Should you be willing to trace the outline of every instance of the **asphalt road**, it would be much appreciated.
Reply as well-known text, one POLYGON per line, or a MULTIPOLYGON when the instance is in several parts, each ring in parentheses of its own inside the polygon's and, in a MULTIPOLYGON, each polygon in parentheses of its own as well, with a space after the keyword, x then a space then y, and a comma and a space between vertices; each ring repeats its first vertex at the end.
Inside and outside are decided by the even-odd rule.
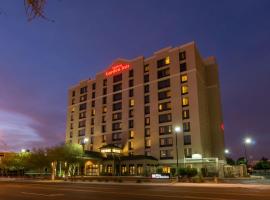
POLYGON ((236 188, 238 187, 230 188, 226 187, 222 188, 218 187, 196 187, 168 186, 146 185, 128 185, 122 182, 120 185, 100 184, 60 183, 29 183, 7 182, 0 182, 0 200, 46 200, 113 200, 148 200, 152 199, 157 200, 168 200, 172 199, 191 200, 255 200, 270 200, 270 190, 255 188, 236 188))

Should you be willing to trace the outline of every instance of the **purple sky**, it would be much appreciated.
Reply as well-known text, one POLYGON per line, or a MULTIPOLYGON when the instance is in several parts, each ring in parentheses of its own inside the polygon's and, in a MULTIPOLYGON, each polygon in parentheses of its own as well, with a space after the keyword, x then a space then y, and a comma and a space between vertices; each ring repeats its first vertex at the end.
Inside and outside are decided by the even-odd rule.
POLYGON ((49 146, 63 142, 65 133, 65 118, 68 87, 83 79, 94 76, 98 72, 102 70, 118 57, 133 58, 140 55, 149 56, 155 51, 168 46, 176 46, 190 41, 195 40, 203 56, 215 55, 219 61, 222 99, 224 117, 226 145, 232 152, 232 157, 239 157, 243 152, 242 139, 246 136, 250 136, 257 142, 248 148, 249 155, 259 159, 263 155, 270 158, 270 129, 268 125, 270 121, 270 96, 269 92, 270 82, 270 1, 266 0, 254 1, 247 0, 239 1, 202 1, 196 0, 186 1, 174 0, 176 1, 138 0, 134 1, 118 0, 97 1, 79 0, 47 1, 46 14, 49 18, 54 19, 55 24, 38 18, 29 23, 26 18, 24 9, 23 0, 19 1, 1 0, 0 5, 0 77, 0 150, 15 150, 40 146, 49 146))

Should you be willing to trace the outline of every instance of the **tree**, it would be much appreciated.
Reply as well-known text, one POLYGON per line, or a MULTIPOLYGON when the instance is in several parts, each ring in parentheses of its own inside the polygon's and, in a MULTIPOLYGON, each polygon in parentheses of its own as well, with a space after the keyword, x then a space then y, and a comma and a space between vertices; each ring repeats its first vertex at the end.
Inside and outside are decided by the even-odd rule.
POLYGON ((38 148, 40 149, 33 149, 30 154, 27 160, 27 164, 28 168, 34 170, 38 170, 40 175, 41 174, 44 172, 45 168, 49 168, 50 166, 50 162, 48 158, 46 150, 44 149, 38 148))
POLYGON ((238 158, 236 162, 237 164, 238 165, 243 164, 247 164, 245 157, 242 157, 238 158))
POLYGON ((270 169, 270 163, 267 158, 263 157, 259 162, 257 162, 254 168, 254 169, 259 170, 265 170, 270 169))
POLYGON ((230 157, 226 157, 226 161, 228 165, 235 165, 235 161, 231 158, 230 157))

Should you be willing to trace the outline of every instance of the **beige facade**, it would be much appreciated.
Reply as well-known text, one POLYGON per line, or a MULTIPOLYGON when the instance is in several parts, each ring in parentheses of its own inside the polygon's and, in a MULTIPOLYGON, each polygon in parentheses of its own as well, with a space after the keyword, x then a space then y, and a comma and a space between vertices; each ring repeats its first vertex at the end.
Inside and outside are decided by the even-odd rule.
POLYGON ((218 67, 214 57, 202 59, 194 42, 177 47, 168 47, 156 52, 150 58, 138 57, 132 60, 120 59, 115 60, 105 71, 98 73, 94 79, 85 80, 70 88, 68 94, 67 122, 66 133, 66 142, 84 144, 85 150, 100 151, 101 147, 107 144, 114 144, 121 147, 124 155, 141 155, 154 156, 162 166, 171 166, 176 164, 176 140, 174 127, 182 127, 177 135, 179 163, 184 163, 186 159, 198 155, 204 158, 214 158, 223 159, 224 143, 224 137, 218 73, 218 67))

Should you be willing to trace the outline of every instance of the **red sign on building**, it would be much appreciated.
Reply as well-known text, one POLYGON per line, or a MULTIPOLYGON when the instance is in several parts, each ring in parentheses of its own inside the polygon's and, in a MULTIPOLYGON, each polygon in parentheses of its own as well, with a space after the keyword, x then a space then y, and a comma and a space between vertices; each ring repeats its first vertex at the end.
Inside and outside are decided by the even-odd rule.
POLYGON ((130 68, 130 65, 128 64, 119 64, 111 66, 111 68, 106 71, 105 74, 107 76, 111 76, 115 74, 119 73, 126 70, 130 68))

